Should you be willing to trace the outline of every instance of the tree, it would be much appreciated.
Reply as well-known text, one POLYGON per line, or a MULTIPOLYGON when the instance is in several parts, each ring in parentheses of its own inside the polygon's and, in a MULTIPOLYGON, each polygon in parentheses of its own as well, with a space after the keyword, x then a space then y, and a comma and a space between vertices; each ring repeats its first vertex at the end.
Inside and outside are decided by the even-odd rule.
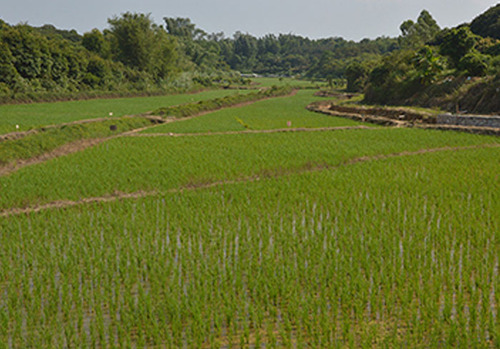
POLYGON ((471 51, 462 58, 459 63, 459 68, 466 73, 471 76, 484 76, 488 68, 489 56, 483 55, 476 51, 471 51))
POLYGON ((403 47, 418 47, 431 41, 439 32, 440 28, 436 21, 434 20, 429 12, 423 9, 418 18, 416 23, 411 20, 408 20, 402 23, 400 27, 401 33, 400 41, 403 47))
POLYGON ((110 30, 113 35, 114 41, 114 55, 117 60, 128 66, 137 68, 141 70, 147 70, 151 68, 151 54, 155 44, 154 25, 149 15, 133 13, 128 12, 123 14, 121 18, 115 17, 107 20, 110 25, 110 30))
POLYGON ((181 38, 191 40, 196 40, 204 37, 208 34, 202 30, 198 28, 193 24, 189 18, 174 18, 164 17, 164 22, 165 20, 167 30, 169 34, 181 38))
POLYGON ((431 47, 427 46, 423 46, 415 55, 414 62, 417 77, 422 85, 429 85, 435 81, 439 75, 444 69, 444 63, 442 59, 431 47))
POLYGON ((478 38, 477 36, 473 34, 467 26, 463 26, 458 28, 454 28, 450 30, 447 30, 440 34, 440 50, 441 54, 449 57, 454 66, 458 68, 459 63, 462 58, 467 54, 473 50, 477 42, 478 38))
POLYGON ((82 40, 82 46, 88 50, 97 54, 103 58, 110 58, 111 50, 109 42, 105 38, 103 34, 97 29, 93 29, 92 31, 84 34, 82 40))
POLYGON ((11 86, 14 82, 18 75, 17 71, 14 66, 13 61, 13 57, 7 45, 0 41, 0 83, 4 83, 11 86))
POLYGON ((362 90, 367 77, 369 72, 369 70, 366 66, 359 62, 354 61, 347 66, 345 74, 347 81, 347 91, 352 92, 358 92, 362 90))
POLYGON ((500 39, 500 4, 495 5, 497 6, 492 7, 482 14, 474 19, 471 23, 470 28, 473 33, 480 36, 485 37, 491 37, 496 39, 500 39))
POLYGON ((108 20, 114 45, 114 58, 127 66, 151 73, 156 79, 162 79, 166 77, 170 71, 174 70, 173 66, 177 57, 175 40, 171 39, 162 27, 154 24, 149 15, 126 12, 121 18, 114 17, 108 20))
POLYGON ((257 39, 249 34, 244 34, 240 32, 236 32, 234 36, 234 59, 232 67, 238 69, 250 71, 252 70, 256 62, 255 60, 257 55, 257 39))

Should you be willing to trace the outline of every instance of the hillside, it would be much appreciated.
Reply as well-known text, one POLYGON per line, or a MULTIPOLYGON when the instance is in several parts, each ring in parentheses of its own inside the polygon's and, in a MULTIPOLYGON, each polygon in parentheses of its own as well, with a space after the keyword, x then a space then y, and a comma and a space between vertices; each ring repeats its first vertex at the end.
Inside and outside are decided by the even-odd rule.
POLYGON ((365 92, 365 102, 375 104, 410 105, 439 108, 455 112, 498 114, 500 110, 500 41, 488 35, 496 32, 495 27, 500 20, 500 7, 496 6, 474 19, 471 25, 463 25, 453 28, 440 29, 434 25, 427 12, 423 11, 415 23, 410 20, 401 25, 402 34, 400 38, 403 49, 387 55, 375 64, 362 62, 348 78, 348 86, 355 86, 354 90, 365 92), (482 33, 485 37, 474 34, 473 29, 478 33, 482 33), (434 28, 431 32, 428 28, 434 28))
POLYGON ((500 39, 500 4, 499 4, 489 9, 484 13, 477 17, 471 22, 470 26, 471 30, 474 34, 479 35, 483 37, 490 37, 496 39, 500 39))

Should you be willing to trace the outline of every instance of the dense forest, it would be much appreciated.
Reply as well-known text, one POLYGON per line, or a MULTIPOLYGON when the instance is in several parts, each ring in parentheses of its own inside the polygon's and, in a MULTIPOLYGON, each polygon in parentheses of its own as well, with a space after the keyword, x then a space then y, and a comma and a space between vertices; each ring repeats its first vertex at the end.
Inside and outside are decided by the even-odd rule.
POLYGON ((237 32, 231 37, 225 37, 223 33, 208 33, 198 27, 187 18, 164 18, 162 24, 155 24, 148 14, 128 13, 108 19, 108 28, 102 31, 95 29, 82 35, 73 30, 62 30, 49 25, 37 28, 26 24, 10 25, 0 20, 0 100, 5 102, 79 97, 110 93, 121 94, 159 93, 187 90, 215 85, 246 82, 239 73, 253 73, 276 76, 292 76, 310 79, 320 79, 333 83, 339 80, 347 81, 347 91, 366 92, 366 102, 385 104, 406 104, 419 103, 425 105, 440 104, 430 97, 448 96, 475 77, 489 77, 487 86, 494 86, 500 79, 500 4, 466 24, 450 29, 441 29, 428 11, 423 10, 416 21, 408 20, 400 24, 401 35, 396 38, 383 37, 355 42, 336 37, 315 40, 292 34, 268 35, 258 38, 246 33, 237 32))

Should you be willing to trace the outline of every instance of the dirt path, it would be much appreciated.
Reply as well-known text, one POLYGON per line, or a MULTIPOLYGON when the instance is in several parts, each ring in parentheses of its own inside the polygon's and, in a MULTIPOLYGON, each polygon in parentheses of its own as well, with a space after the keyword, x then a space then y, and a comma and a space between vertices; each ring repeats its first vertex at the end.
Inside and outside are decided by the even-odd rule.
POLYGON ((1 166, 0 167, 0 176, 5 176, 17 171, 25 167, 45 162, 52 159, 64 156, 81 151, 99 144, 104 142, 110 139, 119 137, 122 135, 110 136, 112 137, 93 139, 86 139, 68 143, 49 152, 30 159, 22 159, 16 160, 16 162, 1 166))
POLYGON ((252 130, 228 131, 211 132, 191 133, 154 133, 130 134, 130 136, 139 137, 186 137, 201 136, 224 135, 251 134, 263 134, 282 133, 305 132, 314 132, 329 131, 342 130, 365 129, 369 129, 378 130, 382 128, 368 127, 370 126, 359 125, 361 126, 344 126, 330 127, 308 128, 286 128, 274 129, 252 130))
POLYGON ((448 151, 458 151, 485 148, 496 148, 500 147, 499 143, 489 144, 457 147, 445 147, 422 149, 415 151, 406 151, 388 154, 380 154, 368 156, 357 157, 336 165, 305 165, 301 168, 297 169, 285 169, 279 170, 279 173, 272 169, 265 173, 228 180, 215 181, 210 183, 193 183, 163 191, 141 191, 130 193, 116 192, 105 196, 85 198, 76 201, 70 200, 61 200, 29 207, 7 209, 0 212, 0 217, 14 216, 16 215, 34 213, 44 210, 66 208, 86 204, 111 202, 123 199, 133 199, 190 191, 240 183, 249 183, 268 179, 285 177, 296 174, 311 173, 326 170, 331 170, 359 163, 395 158, 448 151))

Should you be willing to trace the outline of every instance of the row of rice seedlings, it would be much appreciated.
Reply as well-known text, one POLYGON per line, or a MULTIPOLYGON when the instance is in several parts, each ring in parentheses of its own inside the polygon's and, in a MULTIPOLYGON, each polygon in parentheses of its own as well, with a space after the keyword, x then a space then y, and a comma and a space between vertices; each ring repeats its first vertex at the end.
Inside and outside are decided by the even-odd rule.
POLYGON ((284 98, 270 99, 257 102, 250 105, 236 108, 229 108, 210 113, 196 118, 181 120, 178 122, 164 124, 154 128, 143 131, 143 133, 192 133, 209 132, 240 131, 248 128, 256 130, 263 129, 278 129, 290 127, 307 127, 311 128, 320 127, 354 126, 363 124, 348 119, 328 116, 323 114, 315 113, 307 110, 306 107, 311 102, 322 98, 313 96, 315 91, 307 90, 299 90, 296 95, 284 98))
MULTIPOLYGON (((473 183, 463 188, 463 192, 452 190, 459 180, 447 179, 438 162, 422 167, 443 191, 435 196, 426 191, 428 183, 408 180, 409 176, 420 177, 414 167, 404 170, 409 161, 369 165, 369 170, 347 171, 336 175, 318 174, 244 186, 121 203, 94 206, 85 211, 73 210, 13 218, 2 221, 1 286, 2 329, 0 341, 11 347, 42 346, 126 346, 165 345, 171 347, 211 347, 252 345, 329 347, 338 345, 361 346, 498 346, 498 219, 494 214, 498 208, 498 193, 473 183), (389 192, 383 183, 388 170, 394 177, 393 188, 389 192)), ((483 180, 492 177, 477 167, 475 173, 483 180)))
POLYGON ((0 177, 0 187, 2 191, 0 198, 0 208, 18 207, 67 199, 76 200, 86 197, 108 195, 114 192, 133 192, 141 190, 165 190, 185 185, 196 185, 257 175, 268 176, 303 170, 325 165, 334 166, 358 157, 386 154, 448 146, 459 146, 498 143, 498 138, 445 132, 410 129, 384 129, 380 130, 347 130, 343 131, 287 134, 265 134, 175 138, 166 137, 156 138, 136 138, 116 139, 75 154, 23 169, 9 176, 0 177))

